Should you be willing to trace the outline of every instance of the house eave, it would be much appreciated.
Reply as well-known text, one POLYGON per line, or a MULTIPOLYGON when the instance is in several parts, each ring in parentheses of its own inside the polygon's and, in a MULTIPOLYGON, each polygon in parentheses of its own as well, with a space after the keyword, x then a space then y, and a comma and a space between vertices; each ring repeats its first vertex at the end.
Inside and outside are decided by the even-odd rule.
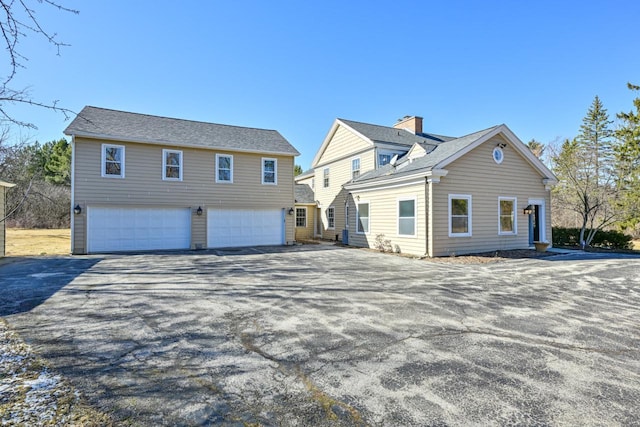
POLYGON ((284 156, 293 157, 300 155, 299 151, 291 152, 270 151, 260 150, 254 150, 228 147, 208 146, 163 140, 124 138, 111 135, 79 132, 70 132, 65 134, 76 138, 80 137, 82 138, 99 140, 114 141, 125 143, 133 143, 153 145, 158 145, 182 147, 209 150, 215 150, 233 152, 238 152, 256 154, 263 154, 284 156))
POLYGON ((447 175, 448 171, 443 169, 433 169, 431 170, 423 171, 399 177, 390 177, 386 179, 359 183, 352 183, 343 185, 343 188, 350 191, 357 190, 361 190, 373 187, 381 187, 394 185, 407 182, 413 183, 414 180, 416 183, 424 182, 425 177, 428 182, 432 182, 436 183, 440 181, 440 178, 447 175))

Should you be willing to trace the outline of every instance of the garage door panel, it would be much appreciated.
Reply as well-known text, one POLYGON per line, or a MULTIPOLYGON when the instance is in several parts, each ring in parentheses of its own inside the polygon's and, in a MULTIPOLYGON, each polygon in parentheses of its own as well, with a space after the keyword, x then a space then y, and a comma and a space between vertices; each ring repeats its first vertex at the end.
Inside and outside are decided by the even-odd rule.
POLYGON ((138 208, 88 207, 87 232, 88 252, 101 252, 147 250, 176 249, 190 249, 191 231, 191 213, 189 208, 138 208))
POLYGON ((279 245, 284 243, 283 237, 284 223, 282 209, 266 210, 238 210, 208 209, 207 230, 208 246, 212 248, 270 245, 279 245))

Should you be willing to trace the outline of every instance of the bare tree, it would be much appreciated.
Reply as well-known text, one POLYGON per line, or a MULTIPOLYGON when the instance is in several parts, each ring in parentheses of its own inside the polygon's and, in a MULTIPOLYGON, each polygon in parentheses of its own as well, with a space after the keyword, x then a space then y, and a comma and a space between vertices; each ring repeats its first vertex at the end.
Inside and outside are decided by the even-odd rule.
POLYGON ((35 124, 17 119, 8 110, 8 105, 15 104, 24 104, 63 113, 67 119, 74 112, 70 110, 59 106, 57 100, 46 102, 35 100, 27 88, 17 88, 13 86, 14 79, 20 69, 25 67, 25 63, 29 59, 20 49, 20 41, 29 34, 36 35, 56 47, 59 56, 61 48, 68 45, 59 40, 57 34, 50 31, 41 24, 37 13, 44 7, 52 7, 64 12, 79 14, 77 10, 70 9, 52 0, 0 0, 0 31, 8 57, 8 72, 0 84, 0 124, 12 124, 32 128, 36 128, 35 124))

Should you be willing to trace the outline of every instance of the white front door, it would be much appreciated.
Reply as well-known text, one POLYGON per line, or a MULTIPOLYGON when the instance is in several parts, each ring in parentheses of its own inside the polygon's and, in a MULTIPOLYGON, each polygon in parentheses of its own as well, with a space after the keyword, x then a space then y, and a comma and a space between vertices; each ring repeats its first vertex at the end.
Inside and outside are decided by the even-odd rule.
POLYGON ((93 207, 89 206, 87 210, 87 249, 88 253, 128 251, 174 249, 189 249, 191 241, 191 210, 187 208, 139 208, 117 207, 93 207))
POLYGON ((207 216, 207 243, 209 248, 238 247, 272 245, 281 245, 285 243, 284 236, 284 213, 283 209, 259 210, 247 209, 243 210, 209 209, 207 216))

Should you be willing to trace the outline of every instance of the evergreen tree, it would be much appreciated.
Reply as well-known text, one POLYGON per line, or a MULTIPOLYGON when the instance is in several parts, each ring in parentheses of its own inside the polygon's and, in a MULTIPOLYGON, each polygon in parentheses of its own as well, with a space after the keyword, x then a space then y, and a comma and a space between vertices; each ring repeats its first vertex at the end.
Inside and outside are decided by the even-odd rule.
MULTIPOLYGON (((621 121, 621 126, 616 130, 615 135, 619 142, 615 151, 618 174, 618 187, 621 191, 622 196, 620 200, 619 208, 623 213, 623 219, 619 225, 624 228, 636 228, 640 222, 640 97, 636 97, 633 101, 635 109, 627 113, 623 112, 616 115, 621 121)), ((627 83, 628 88, 633 91, 640 91, 640 86, 627 83)))
POLYGON ((527 144, 528 147, 533 154, 539 159, 541 159, 543 154, 545 150, 545 146, 540 142, 534 139, 531 139, 527 144))
POLYGON ((613 166, 612 133, 607 112, 597 95, 583 120, 578 137, 572 140, 566 140, 559 151, 552 156, 553 168, 560 181, 553 191, 554 202, 559 209, 577 213, 581 220, 580 242, 583 247, 589 246, 596 232, 616 223, 620 217, 618 208, 619 188, 616 184, 613 166))
POLYGON ((588 156, 591 157, 590 162, 593 167, 597 185, 601 185, 605 184, 611 180, 613 161, 612 139, 613 133, 610 127, 612 121, 610 120, 607 112, 598 96, 596 95, 583 120, 577 140, 581 147, 588 156))

